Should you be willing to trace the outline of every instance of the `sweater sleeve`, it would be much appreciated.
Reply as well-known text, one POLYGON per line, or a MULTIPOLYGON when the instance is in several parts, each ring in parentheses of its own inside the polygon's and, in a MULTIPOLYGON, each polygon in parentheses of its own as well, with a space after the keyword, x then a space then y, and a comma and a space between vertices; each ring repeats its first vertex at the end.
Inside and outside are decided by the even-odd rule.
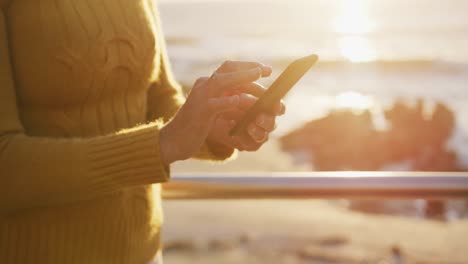
MULTIPOLYGON (((183 104, 185 100, 181 87, 174 78, 167 52, 166 44, 162 30, 158 12, 155 5, 152 0, 150 0, 150 7, 152 8, 154 20, 156 25, 157 37, 156 35, 159 45, 160 55, 158 59, 161 60, 155 64, 161 66, 158 70, 157 78, 150 88, 148 94, 148 119, 149 121, 161 119, 165 122, 168 122, 176 113, 183 104)), ((202 147, 198 153, 193 157, 197 159, 208 160, 225 160, 234 156, 235 149, 225 147, 215 143, 210 143, 206 142, 202 147)))
POLYGON ((11 0, 0 0, 0 9, 6 8, 9 3, 11 0))
POLYGON ((20 120, 9 54, 4 12, 0 12, 0 214, 23 209, 88 199, 127 187, 168 181, 168 170, 161 161, 159 155, 159 133, 161 125, 155 122, 147 125, 108 135, 87 139, 59 139, 28 136, 20 120))

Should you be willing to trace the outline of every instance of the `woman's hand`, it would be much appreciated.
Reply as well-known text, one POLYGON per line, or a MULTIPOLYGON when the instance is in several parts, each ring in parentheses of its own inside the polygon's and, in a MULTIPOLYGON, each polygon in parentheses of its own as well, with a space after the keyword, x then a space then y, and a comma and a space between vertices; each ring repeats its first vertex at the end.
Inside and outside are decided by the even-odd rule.
POLYGON ((235 110, 242 101, 239 95, 224 96, 225 94, 242 87, 247 86, 263 76, 267 76, 271 74, 271 68, 255 62, 236 62, 228 61, 216 70, 211 77, 198 79, 191 91, 185 103, 170 122, 160 131, 160 142, 161 158, 164 164, 168 165, 178 160, 188 159, 198 152, 212 130, 218 116, 225 112, 235 110))
POLYGON ((278 103, 271 111, 264 113, 260 113, 256 118, 256 120, 247 126, 247 131, 240 136, 230 137, 229 132, 244 116, 247 110, 255 104, 258 98, 267 90, 259 84, 255 83, 251 83, 240 87, 236 93, 240 94, 240 101, 237 107, 223 113, 216 118, 215 123, 208 137, 208 143, 217 147, 234 148, 243 151, 257 151, 268 139, 269 135, 276 127, 276 117, 285 114, 285 107, 283 103, 278 103))

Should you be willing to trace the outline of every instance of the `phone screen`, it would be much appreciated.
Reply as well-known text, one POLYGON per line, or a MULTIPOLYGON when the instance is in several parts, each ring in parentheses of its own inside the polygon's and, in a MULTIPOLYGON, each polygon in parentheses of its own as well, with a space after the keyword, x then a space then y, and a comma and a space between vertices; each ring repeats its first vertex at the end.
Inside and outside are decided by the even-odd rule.
POLYGON ((292 62, 274 82, 270 87, 246 113, 242 119, 230 132, 231 137, 244 133, 248 124, 252 122, 260 112, 267 111, 273 107, 280 101, 317 61, 318 59, 318 55, 311 55, 292 62))

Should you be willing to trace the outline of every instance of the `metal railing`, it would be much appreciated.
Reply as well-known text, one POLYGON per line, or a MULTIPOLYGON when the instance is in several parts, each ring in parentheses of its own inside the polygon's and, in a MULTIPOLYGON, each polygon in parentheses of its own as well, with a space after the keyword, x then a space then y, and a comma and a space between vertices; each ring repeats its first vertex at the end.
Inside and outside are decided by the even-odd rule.
POLYGON ((393 199, 397 198, 446 199, 468 199, 468 173, 438 172, 431 173, 423 172, 313 172, 297 173, 286 172, 282 173, 248 173, 236 174, 218 173, 196 174, 179 174, 173 175, 171 182, 164 185, 163 198, 168 199, 290 199, 323 198, 331 199, 338 198, 378 198, 393 199))

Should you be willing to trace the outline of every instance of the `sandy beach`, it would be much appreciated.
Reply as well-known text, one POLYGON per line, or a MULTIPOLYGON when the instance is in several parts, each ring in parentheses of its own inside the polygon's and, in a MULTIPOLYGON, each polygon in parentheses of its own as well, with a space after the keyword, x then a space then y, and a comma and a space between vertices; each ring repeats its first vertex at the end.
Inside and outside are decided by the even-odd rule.
MULTIPOLYGON (((173 264, 192 263, 245 263, 249 264, 264 263, 408 263, 468 263, 468 250, 466 243, 468 236, 468 220, 458 220, 447 222, 421 219, 411 215, 413 208, 406 208, 411 201, 402 201, 400 210, 405 216, 367 214, 350 210, 347 201, 305 200, 260 200, 230 201, 215 200, 211 201, 164 201, 165 225, 163 229, 163 238, 165 250, 165 263, 173 264)), ((274 140, 256 153, 242 153, 236 160, 225 163, 211 163, 192 160, 178 163, 172 168, 173 172, 212 172, 273 171, 310 170, 308 166, 299 167, 293 164, 291 157, 281 152, 274 140)))
MULTIPOLYGON (((234 172, 238 173, 251 172, 309 171, 314 170, 311 164, 304 165, 295 164, 292 156, 281 152, 276 139, 309 121, 324 116, 335 106, 377 110, 390 105, 398 99, 413 101, 417 99, 442 102, 455 112, 456 127, 447 147, 458 155, 460 165, 468 167, 468 114, 466 86, 468 79, 468 22, 466 14, 467 2, 458 0, 439 1, 435 0, 413 1, 391 0, 360 1, 266 0, 232 1, 190 0, 161 0, 161 13, 171 61, 177 79, 189 89, 196 78, 209 74, 224 60, 259 60, 274 67, 273 77, 260 82, 267 86, 291 60, 312 53, 320 54, 320 62, 285 99, 287 114, 279 120, 277 129, 272 140, 256 153, 242 153, 236 160, 226 163, 213 163, 190 160, 174 164, 171 168, 173 173, 185 172, 234 172), (365 100, 348 99, 341 103, 337 98, 350 92, 361 95, 365 100)), ((379 206, 386 214, 368 214, 350 209, 349 201, 304 200, 300 201, 248 200, 242 201, 164 201, 165 223, 163 230, 165 263, 174 264, 193 263, 244 263, 248 264, 267 263, 382 263, 393 264, 404 263, 455 264, 468 263, 468 220, 452 220, 448 222, 423 219, 412 201, 392 202, 390 206, 379 206)), ((310 161, 308 156, 301 157, 299 152, 299 160, 310 161)), ((332 145, 331 151, 340 146, 332 145)), ((390 169, 402 169, 396 165, 390 169)))
POLYGON ((468 251, 466 245, 468 234, 468 221, 455 221, 448 223, 403 217, 368 215, 349 211, 338 202, 310 200, 306 201, 229 201, 165 202, 166 222, 163 233, 165 248, 165 262, 171 264, 196 263, 345 263, 468 263, 468 251))

